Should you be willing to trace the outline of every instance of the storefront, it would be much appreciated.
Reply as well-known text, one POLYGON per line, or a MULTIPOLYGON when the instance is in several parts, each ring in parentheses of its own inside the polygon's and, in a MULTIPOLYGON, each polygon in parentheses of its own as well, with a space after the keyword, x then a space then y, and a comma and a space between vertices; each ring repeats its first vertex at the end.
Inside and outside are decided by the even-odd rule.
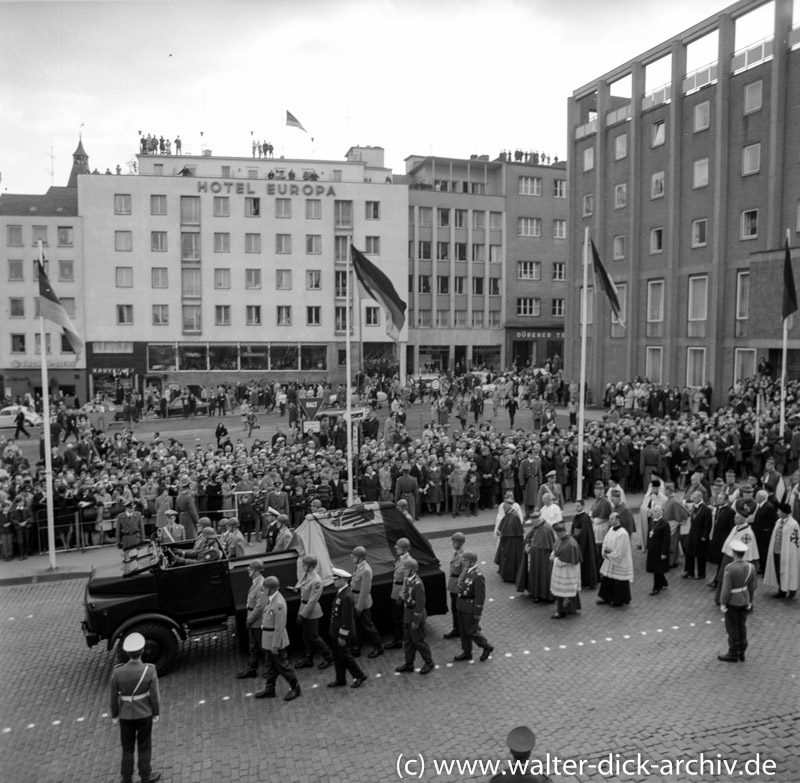
POLYGON ((102 396, 120 404, 131 391, 141 392, 145 384, 146 366, 146 344, 129 342, 111 343, 95 343, 87 344, 87 358, 89 378, 89 391, 91 398, 102 396))
MULTIPOLYGON (((42 393, 41 365, 39 361, 16 360, 12 362, 12 366, 0 372, 0 392, 6 397, 23 399, 28 395, 35 397, 42 393)), ((81 402, 85 402, 85 395, 87 372, 84 368, 76 367, 74 362, 59 360, 48 360, 48 383, 51 396, 63 395, 68 398, 71 405, 76 395, 81 402)))
POLYGON ((564 347, 564 333, 562 327, 538 330, 511 328, 506 328, 506 339, 508 364, 515 363, 518 369, 529 367, 543 366, 548 359, 553 360, 558 356, 558 363, 563 366, 564 347))

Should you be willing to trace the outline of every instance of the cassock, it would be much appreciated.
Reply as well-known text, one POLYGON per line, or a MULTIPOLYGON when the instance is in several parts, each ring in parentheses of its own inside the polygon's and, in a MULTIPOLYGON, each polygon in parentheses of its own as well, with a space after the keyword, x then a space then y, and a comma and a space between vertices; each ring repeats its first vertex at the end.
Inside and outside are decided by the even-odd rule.
POLYGON ((516 584, 518 592, 527 591, 536 603, 541 600, 552 601, 553 597, 550 591, 552 564, 550 557, 556 537, 554 531, 542 518, 534 519, 534 526, 525 539, 525 548, 526 554, 523 560, 517 576, 516 584))
POLYGON ((503 581, 514 583, 523 559, 523 528, 518 514, 513 510, 505 515, 498 528, 499 542, 496 554, 495 561, 499 567, 499 573, 503 581))
POLYGON ((790 515, 784 519, 779 519, 773 531, 769 545, 764 581, 765 585, 777 588, 781 592, 789 593, 796 592, 800 584, 800 524, 790 515))
POLYGON ((550 588, 552 595, 558 598, 572 599, 564 603, 564 612, 573 613, 581 609, 580 597, 581 577, 581 551, 577 542, 571 535, 564 538, 556 540, 552 554, 552 571, 550 588))
POLYGON ((582 587, 593 589, 597 586, 598 578, 596 556, 596 549, 592 522, 586 512, 581 512, 572 519, 572 535, 578 544, 581 554, 581 581, 582 587))
POLYGON ((710 539, 708 544, 706 558, 708 562, 719 564, 722 559, 722 548, 735 523, 735 511, 732 505, 726 504, 715 509, 715 515, 710 539))

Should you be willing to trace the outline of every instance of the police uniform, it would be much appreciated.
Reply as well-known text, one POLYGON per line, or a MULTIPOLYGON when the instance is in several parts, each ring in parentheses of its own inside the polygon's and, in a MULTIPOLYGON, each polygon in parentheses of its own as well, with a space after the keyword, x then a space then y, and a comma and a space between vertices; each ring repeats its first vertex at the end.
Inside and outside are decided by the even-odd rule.
POLYGON ((287 609, 285 599, 277 588, 270 596, 267 581, 275 577, 268 577, 262 590, 262 647, 265 653, 266 663, 265 688, 254 695, 258 698, 269 698, 275 696, 275 686, 279 674, 286 679, 292 689, 283 698, 288 701, 300 695, 300 686, 293 668, 288 657, 289 637, 286 629, 287 609))
MULTIPOLYGON (((725 623, 728 636, 728 654, 717 656, 721 660, 733 662, 745 660, 745 652, 748 645, 746 624, 747 614, 752 605, 756 587, 756 568, 753 563, 739 557, 726 567, 723 575, 720 598, 720 603, 725 616, 725 623)), ((733 551, 742 554, 747 553, 747 542, 736 541, 731 544, 733 551)))
MULTIPOLYGON (((152 743, 152 723, 160 716, 160 697, 157 673, 153 664, 145 664, 139 655, 114 668, 110 683, 110 709, 112 720, 119 720, 122 755, 120 771, 123 783, 132 783, 134 767, 134 749, 138 747, 138 770, 143 783, 154 783, 161 778, 160 772, 153 774, 151 767, 152 743)), ((132 633, 123 641, 123 650, 131 655, 143 651, 145 644, 144 637, 137 633, 132 633)))
POLYGON ((263 657, 263 652, 261 646, 261 620, 263 608, 260 601, 264 578, 261 572, 263 565, 262 561, 255 560, 248 565, 252 572, 252 581, 246 598, 246 623, 249 641, 249 653, 248 668, 236 675, 240 679, 257 676, 258 667, 263 657))
POLYGON ((458 582, 458 590, 457 609, 459 616, 459 623, 462 651, 461 655, 456 656, 456 660, 468 660, 472 658, 472 650, 473 642, 484 650, 481 656, 482 661, 486 660, 494 649, 486 638, 482 635, 479 623, 484 606, 486 593, 485 578, 477 566, 476 562, 471 562, 463 572, 458 582))

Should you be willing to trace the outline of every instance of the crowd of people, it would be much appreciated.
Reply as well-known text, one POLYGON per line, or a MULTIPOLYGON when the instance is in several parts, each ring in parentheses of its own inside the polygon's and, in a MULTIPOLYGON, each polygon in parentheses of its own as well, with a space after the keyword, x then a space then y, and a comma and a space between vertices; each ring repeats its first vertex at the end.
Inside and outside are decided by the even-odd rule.
POLYGON ((142 154, 149 155, 173 155, 173 143, 174 145, 174 155, 182 155, 182 142, 178 134, 173 142, 168 138, 165 139, 163 135, 159 136, 155 134, 149 134, 145 135, 141 135, 139 143, 142 154))
POLYGON ((271 142, 265 141, 260 141, 252 140, 252 154, 253 158, 274 158, 274 147, 271 142))

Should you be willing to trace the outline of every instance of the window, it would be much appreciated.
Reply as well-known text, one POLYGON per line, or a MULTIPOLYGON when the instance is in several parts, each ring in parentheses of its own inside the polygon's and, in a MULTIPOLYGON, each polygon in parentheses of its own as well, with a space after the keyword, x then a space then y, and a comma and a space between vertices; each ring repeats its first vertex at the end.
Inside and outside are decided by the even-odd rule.
POLYGON ((749 303, 749 271, 741 271, 737 273, 736 299, 735 320, 735 337, 744 337, 748 336, 749 303))
POLYGON ((22 334, 11 334, 11 353, 26 353, 26 335, 22 334))
POLYGON ((292 252, 291 247, 291 234, 276 234, 276 254, 289 254, 292 252))
POLYGON ((438 260, 449 260, 449 242, 437 242, 436 251, 438 260))
POLYGON ((693 129, 695 133, 709 128, 710 124, 710 101, 704 101, 694 106, 693 123, 693 129))
POLYGON ((485 263, 485 245, 481 244, 477 244, 473 243, 472 246, 472 261, 478 263, 485 263))
POLYGON ((202 283, 200 269, 194 268, 183 268, 181 271, 181 293, 184 298, 200 298, 202 291, 202 283))
POLYGON ((741 227, 741 239, 750 239, 757 238, 758 234, 758 209, 746 210, 742 212, 741 227))
POLYGON ((613 260, 621 260, 625 258, 625 235, 619 235, 614 237, 613 242, 613 260))
POLYGON ((250 268, 245 270, 245 288, 248 290, 252 290, 261 289, 261 269, 250 268))
POLYGON ((456 294, 464 294, 466 290, 466 276, 456 276, 453 280, 453 292, 456 294))
MULTIPOLYGON (((34 260, 33 265, 33 281, 36 282, 39 280, 39 262, 34 260)), ((49 276, 49 261, 45 259, 43 266, 45 274, 49 276)))
POLYGON ((72 247, 74 243, 74 232, 72 227, 58 227, 57 232, 58 247, 72 247))
POLYGON ((627 157, 627 133, 616 135, 615 140, 615 160, 619 161, 627 157))
POLYGON ((502 230, 503 220, 503 213, 495 211, 490 211, 490 223, 489 221, 490 230, 497 231, 502 230))
POLYGON ((446 276, 437 276, 436 280, 437 282, 437 294, 444 295, 449 294, 450 290, 449 277, 445 275, 446 276))
POLYGON ((292 271, 288 269, 278 269, 276 272, 276 290, 290 290, 292 287, 292 271))
POLYGON ((454 315, 453 324, 455 329, 461 329, 466 328, 467 318, 467 310, 455 310, 454 315))
POLYGON ((431 241, 427 240, 421 240, 418 244, 418 256, 420 260, 431 260, 431 241))
POLYGON ((449 227, 450 223, 450 209, 449 208, 437 208, 437 227, 449 227))
POLYGON ((523 298, 517 298, 517 316, 524 317, 536 317, 540 315, 541 300, 539 298, 529 297, 525 297, 523 298))
POLYGON ((33 245, 36 246, 40 240, 43 246, 44 247, 48 246, 47 231, 47 226, 32 226, 33 236, 33 245))
POLYGON ((150 195, 150 211, 151 215, 157 215, 162 216, 167 214, 167 199, 166 195, 150 195))
POLYGON ((518 220, 518 233, 520 236, 539 237, 541 236, 541 218, 521 217, 518 220))
POLYGON ((754 143, 743 148, 742 161, 742 176, 757 173, 760 169, 760 143, 754 143))
POLYGON ((321 326, 321 306, 309 306, 306 308, 307 312, 307 325, 312 326, 321 326))
POLYGON ((614 186, 614 208, 620 208, 625 207, 627 203, 627 183, 621 183, 614 186))
POLYGON ((664 280, 654 280, 647 283, 647 312, 646 337, 663 337, 664 305, 664 280))
POLYGON ((481 195, 485 194, 485 183, 481 182, 464 182, 464 192, 469 192, 475 195, 481 195))
POLYGON ((321 254, 322 250, 322 235, 308 234, 306 235, 305 244, 306 254, 321 254))
POLYGON ((115 194, 114 199, 114 213, 117 215, 131 215, 131 211, 132 207, 130 194, 115 194))
POLYGON ((347 262, 349 255, 349 251, 348 236, 336 236, 334 239, 334 260, 337 262, 347 262))
POLYGON ((756 372, 756 349, 746 349, 734 348, 734 373, 733 382, 735 383, 755 376, 756 372))
POLYGON ((373 255, 380 255, 380 236, 367 236, 365 239, 365 253, 373 255))
POLYGON ((181 232, 181 259, 184 261, 200 261, 200 233, 196 232, 181 232))
POLYGON ((215 268, 214 273, 214 285, 215 289, 220 290, 231 289, 231 276, 229 268, 215 268))
POLYGON ((498 310, 490 310, 488 313, 488 328, 499 328, 501 324, 500 319, 501 312, 498 310))
POLYGON ((693 177, 693 188, 699 188, 707 186, 709 181, 709 158, 703 158, 694 162, 693 177))
POLYGON ((9 313, 10 317, 20 318, 25 316, 24 299, 15 297, 9 299, 9 313))
POLYGON ((253 325, 261 325, 261 305, 246 305, 246 325, 252 326, 253 325))
POLYGON ((518 261, 518 280, 541 280, 541 262, 537 261, 518 261))
POLYGON ((275 218, 287 219, 291 218, 292 214, 291 205, 291 199, 287 198, 275 198, 275 218))
POLYGON ((347 272, 338 270, 335 273, 335 297, 340 298, 346 297, 347 293, 347 272))
POLYGON ((688 324, 687 337, 706 337, 707 308, 708 276, 693 276, 688 278, 688 324))
POLYGON ((380 220, 380 202, 376 201, 365 201, 365 220, 380 220))
POLYGON ((483 328, 484 324, 484 314, 482 310, 472 310, 472 328, 483 328))
POLYGON ((200 198, 195 196, 181 196, 181 225, 200 225, 200 198))
POLYGON ((230 305, 215 305, 215 325, 220 326, 231 326, 231 309, 230 305))
POLYGON ((335 309, 335 332, 346 332, 347 322, 347 309, 343 306, 337 306, 335 309))
POLYGON ((155 289, 164 289, 168 288, 168 267, 153 267, 151 270, 151 287, 155 289))
POLYGON ((226 196, 215 196, 213 199, 213 213, 215 217, 230 217, 230 199, 226 196))
MULTIPOLYGON (((37 333, 34 337, 34 351, 36 355, 41 355, 41 334, 37 333)), ((45 335, 46 353, 49 354, 51 353, 51 336, 49 333, 45 335)))
POLYGON ((665 120, 660 120, 653 122, 651 130, 651 146, 655 147, 663 145, 665 142, 665 120))
POLYGON ((502 246, 500 245, 493 244, 489 246, 489 259, 490 263, 501 263, 502 259, 502 246))
POLYGON ((418 310, 417 318, 418 324, 417 322, 418 327, 423 328, 431 328, 431 310, 428 309, 418 310))
POLYGON ((455 242, 454 245, 454 257, 455 261, 461 261, 465 262, 467 259, 467 244, 462 242, 455 242))
POLYGON ((22 225, 7 225, 7 246, 23 246, 22 225))
POLYGON ((133 267, 116 267, 115 273, 116 287, 119 288, 124 288, 133 287, 133 267))
POLYGON ((418 207, 418 216, 419 226, 423 226, 423 227, 432 225, 432 207, 418 207))
POLYGON ((484 295, 484 277, 472 277, 472 295, 484 295))
POLYGON ((132 251, 132 231, 115 231, 115 250, 119 252, 128 252, 132 251))
POLYGON ((691 246, 694 248, 699 247, 703 247, 707 245, 707 219, 696 219, 692 221, 691 246))
POLYGON ((744 86, 744 114, 746 114, 760 110, 762 106, 762 81, 758 80, 744 86))
POLYGON ((321 219, 321 199, 306 199, 306 219, 321 219))
POLYGON ((365 309, 365 326, 380 326, 380 311, 378 307, 372 306, 367 306, 365 309))
POLYGON ((583 172, 591 171, 594 167, 594 147, 588 147, 583 150, 583 172))
POLYGON ((663 252, 663 234, 664 236, 663 228, 653 228, 650 233, 650 253, 655 254, 663 252))
POLYGON ((440 309, 436 311, 436 326, 440 328, 449 328, 450 322, 450 314, 449 310, 444 309, 440 309))
POLYGON ((427 294, 431 293, 431 282, 430 275, 418 275, 418 293, 423 294, 427 294))
POLYGON ((124 305, 116 305, 117 321, 117 325, 133 325, 133 305, 122 304, 124 305))
MULTIPOLYGON (((247 171, 247 175, 249 179, 257 179, 258 177, 258 169, 256 168, 248 168, 247 171)), ((225 176, 224 172, 222 176, 225 176)))
POLYGON ((485 212, 477 210, 472 210, 472 226, 473 230, 483 230, 486 228, 485 219, 485 212))
POLYGON ((657 346, 647 346, 645 356, 645 376, 652 384, 662 384, 662 348, 657 346))
POLYGON ((565 308, 565 300, 562 298, 554 298, 552 301, 552 315, 555 317, 563 317, 565 308))
POLYGON ((654 173, 651 177, 651 198, 654 199, 663 197, 665 192, 664 171, 654 173))
POLYGON ((519 195, 542 196, 542 177, 520 176, 518 180, 519 186, 519 195))
POLYGON ((566 180, 562 179, 555 179, 553 185, 554 183, 554 198, 566 198, 566 180))
POLYGON ((344 201, 338 200, 334 202, 334 224, 335 228, 352 228, 353 224, 353 206, 352 201, 344 201))
POLYGON ((586 217, 593 215, 593 205, 594 203, 593 194, 586 194, 583 198, 583 216, 586 217))
POLYGON ((705 364, 706 354, 705 348, 688 347, 686 357, 686 387, 695 388, 702 386, 705 380, 706 376, 705 364))
POLYGON ((277 325, 287 325, 285 326, 291 325, 291 306, 283 305, 278 305, 277 308, 277 325))
POLYGON ((566 264, 563 262, 553 262, 553 273, 552 280, 558 282, 565 281, 566 277, 565 272, 566 264))
POLYGON ((202 331, 201 310, 200 305, 182 305, 182 329, 184 333, 198 333, 202 331))
POLYGON ((164 172, 164 163, 154 163, 154 167, 153 174, 155 176, 163 176, 164 172))
POLYGON ((553 235, 555 239, 566 239, 567 227, 567 221, 562 219, 557 219, 553 221, 553 235))
POLYGON ((260 206, 260 198, 256 197, 245 197, 245 217, 259 217, 261 213, 260 206))
POLYGON ((152 307, 152 325, 168 325, 168 305, 164 304, 154 304, 152 307))
POLYGON ((498 277, 489 277, 489 296, 499 296, 501 292, 500 287, 501 279, 498 277))
POLYGON ((8 280, 16 282, 24 280, 24 265, 22 260, 8 260, 8 280))
POLYGON ((261 253, 261 233, 245 233, 245 253, 261 253))
POLYGON ((454 224, 455 228, 467 228, 467 209, 454 209, 454 224))
POLYGON ((230 234, 226 232, 214 232, 214 253, 230 253, 230 234))
POLYGON ((59 280, 66 282, 74 282, 74 262, 70 260, 59 260, 59 280))
POLYGON ((314 269, 306 270, 306 290, 321 290, 321 270, 314 269))
POLYGON ((167 231, 151 231, 151 252, 167 252, 167 231))

